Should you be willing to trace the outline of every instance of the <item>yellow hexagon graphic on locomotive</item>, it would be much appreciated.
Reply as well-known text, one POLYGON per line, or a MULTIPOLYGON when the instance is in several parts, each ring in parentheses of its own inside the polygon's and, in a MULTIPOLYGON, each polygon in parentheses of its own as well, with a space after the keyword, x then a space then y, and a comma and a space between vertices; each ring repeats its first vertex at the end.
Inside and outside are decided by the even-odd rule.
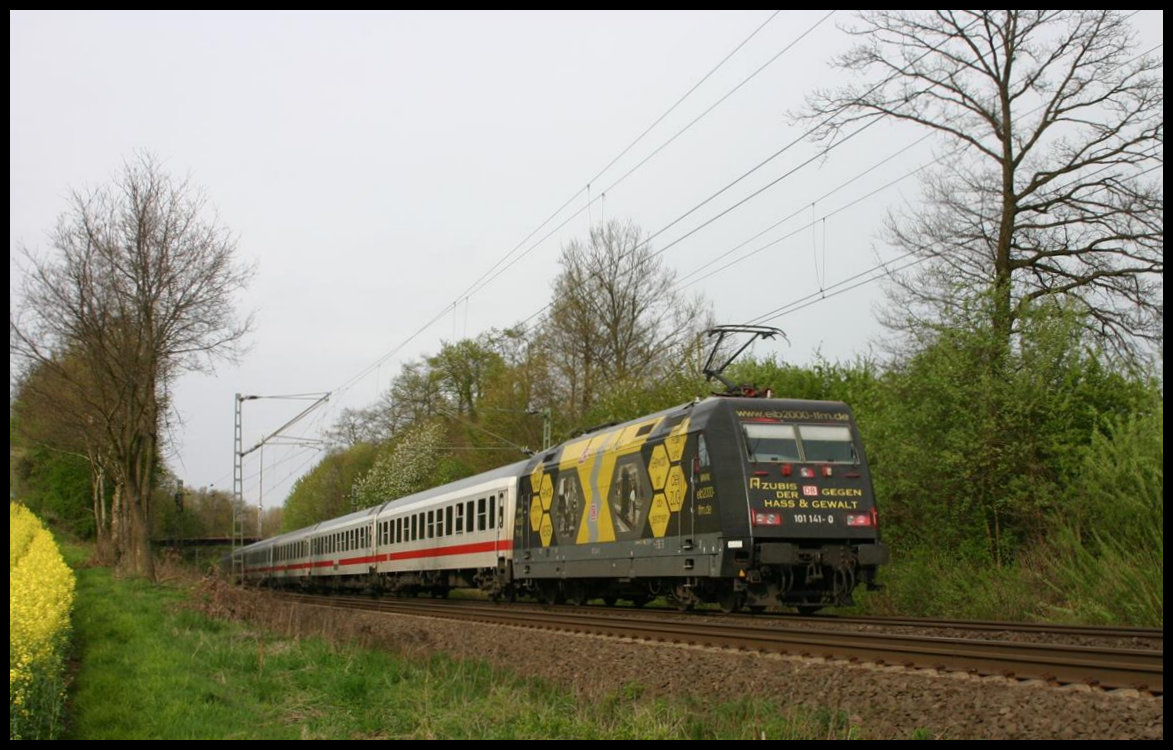
POLYGON ((665 439, 664 444, 671 462, 680 462, 682 458, 688 434, 682 431, 676 432, 680 427, 687 425, 687 421, 682 423, 672 430, 672 433, 665 439))
POLYGON ((648 464, 648 472, 652 485, 655 490, 663 490, 664 488, 669 466, 669 460, 668 455, 663 445, 656 445, 653 449, 648 464))
POLYGON ((545 513, 542 517, 539 531, 543 547, 549 547, 553 534, 553 524, 549 515, 545 513))
POLYGON ((665 490, 665 495, 668 505, 672 512, 679 512, 683 504, 687 491, 687 482, 683 470, 680 465, 674 463, 669 470, 665 490))
POLYGON ((655 537, 659 538, 665 536, 671 515, 669 505, 665 497, 662 493, 656 493, 653 498, 648 513, 648 519, 655 537))
POLYGON ((532 496, 531 505, 529 513, 531 529, 535 532, 539 530, 543 513, 540 497, 536 494, 532 496))
POLYGON ((548 511, 550 510, 554 494, 553 487, 553 483, 549 474, 544 473, 541 480, 540 495, 542 506, 544 510, 548 511))
POLYGON ((531 473, 531 491, 535 497, 539 495, 541 485, 544 472, 544 465, 539 462, 531 473))

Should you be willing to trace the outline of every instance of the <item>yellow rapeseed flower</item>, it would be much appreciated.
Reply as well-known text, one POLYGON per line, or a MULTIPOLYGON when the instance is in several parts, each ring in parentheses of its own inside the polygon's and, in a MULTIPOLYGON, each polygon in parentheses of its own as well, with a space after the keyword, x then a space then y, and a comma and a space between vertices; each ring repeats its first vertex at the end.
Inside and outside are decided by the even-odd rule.
MULTIPOLYGON (((30 706, 34 683, 42 680, 56 685, 61 682, 64 663, 63 653, 69 630, 69 618, 74 596, 74 576, 62 558, 52 536, 34 515, 21 505, 10 502, 10 739, 52 737, 54 727, 46 727, 36 714, 60 716, 58 706, 30 706)), ((56 700, 61 700, 61 690, 45 691, 56 700)))

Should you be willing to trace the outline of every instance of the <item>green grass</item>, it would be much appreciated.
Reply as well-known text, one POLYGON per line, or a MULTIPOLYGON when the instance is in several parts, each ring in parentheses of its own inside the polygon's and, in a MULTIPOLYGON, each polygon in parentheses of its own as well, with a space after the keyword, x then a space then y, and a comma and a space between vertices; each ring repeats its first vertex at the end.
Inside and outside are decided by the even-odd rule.
POLYGON ((879 593, 856 590, 857 607, 833 610, 839 614, 925 617, 1152 627, 1163 628, 1163 549, 1161 530, 1155 530, 1151 542, 1128 549, 1110 539, 1095 550, 1073 538, 1067 529, 1059 529, 1048 543, 1037 545, 1009 564, 995 565, 987 560, 971 559, 932 549, 904 550, 893 554, 893 561, 879 572, 884 589, 879 593))
POLYGON ((442 657, 412 658, 313 639, 289 639, 213 619, 184 606, 184 589, 116 579, 104 567, 78 570, 79 599, 75 615, 77 669, 72 690, 66 737, 74 739, 421 739, 425 738, 514 739, 536 738, 665 739, 856 738, 860 733, 840 711, 796 711, 764 698, 710 703, 693 698, 652 696, 643 684, 631 683, 609 695, 584 700, 565 689, 478 663, 442 657))

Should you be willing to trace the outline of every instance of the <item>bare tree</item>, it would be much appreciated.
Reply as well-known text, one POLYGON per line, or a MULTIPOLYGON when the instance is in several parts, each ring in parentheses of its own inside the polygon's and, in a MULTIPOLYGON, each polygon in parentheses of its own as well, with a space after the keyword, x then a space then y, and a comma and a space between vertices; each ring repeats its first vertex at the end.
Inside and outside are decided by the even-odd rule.
POLYGON ((635 225, 612 220, 604 226, 592 229, 587 244, 574 240, 563 249, 560 261, 563 269, 556 281, 550 313, 543 327, 543 337, 551 362, 565 383, 572 410, 580 414, 590 408, 604 381, 652 380, 664 372, 680 368, 680 351, 694 340, 707 321, 705 303, 699 298, 686 298, 676 289, 674 272, 665 266, 635 225))
POLYGON ((187 181, 172 180, 152 155, 142 155, 126 165, 114 184, 85 193, 75 192, 52 237, 54 251, 43 258, 25 250, 26 267, 22 298, 10 318, 10 352, 30 365, 48 368, 69 385, 98 422, 116 489, 112 518, 115 552, 121 570, 153 578, 150 544, 151 487, 160 450, 159 431, 173 380, 183 371, 208 368, 219 357, 234 356, 252 321, 237 318, 234 298, 244 287, 252 273, 235 262, 235 239, 213 219, 205 218, 206 206, 201 192, 187 181), (61 363, 77 359, 78 367, 64 367, 61 363))
POLYGON ((1163 267, 1163 82, 1160 59, 1137 53, 1128 20, 1118 11, 866 11, 852 32, 863 40, 835 63, 854 74, 857 82, 836 90, 815 92, 800 117, 816 124, 815 137, 833 139, 874 118, 894 118, 935 130, 953 151, 925 186, 926 208, 888 217, 887 240, 924 261, 916 272, 898 279, 897 296, 915 317, 936 314, 960 292, 992 294, 992 329, 1008 342, 1026 306, 1043 299, 1061 299, 1083 310, 1093 333, 1119 353, 1135 353, 1138 340, 1159 341, 1163 267))

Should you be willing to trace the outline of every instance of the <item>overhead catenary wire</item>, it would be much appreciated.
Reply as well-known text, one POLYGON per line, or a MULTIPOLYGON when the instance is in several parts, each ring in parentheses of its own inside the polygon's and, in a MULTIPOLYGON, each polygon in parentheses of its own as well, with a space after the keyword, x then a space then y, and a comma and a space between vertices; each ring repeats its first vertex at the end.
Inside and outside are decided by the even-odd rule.
MULTIPOLYGON (((560 206, 515 246, 462 292, 453 301, 397 345, 334 389, 336 393, 344 392, 401 351, 405 347, 447 314, 449 310, 454 310, 460 299, 466 299, 479 291, 493 281, 503 272, 575 217, 581 214, 583 209, 579 210, 519 256, 498 271, 501 266, 533 237, 565 210, 587 187, 576 191, 560 206)), ((586 182, 589 186, 629 151, 682 102, 741 49, 777 15, 777 10, 753 31, 715 66, 707 73, 622 151, 591 179, 586 182)), ((661 151, 665 144, 657 148, 656 152, 661 151)), ((714 108, 710 107, 706 114, 714 108)), ((738 87, 745 84, 744 80, 738 87)))
MULTIPOLYGON (((597 200, 602 200, 605 195, 688 130, 771 64, 830 17, 836 11, 831 11, 809 27, 761 66, 753 71, 713 104, 646 157, 603 190, 597 200)), ((588 209, 592 201, 557 225, 520 255, 472 290, 474 293, 485 287, 527 255, 545 242, 550 237, 588 209)), ((690 210, 676 220, 644 240, 637 248, 649 242, 661 233, 756 170, 795 144, 791 143, 730 184, 690 210)))

